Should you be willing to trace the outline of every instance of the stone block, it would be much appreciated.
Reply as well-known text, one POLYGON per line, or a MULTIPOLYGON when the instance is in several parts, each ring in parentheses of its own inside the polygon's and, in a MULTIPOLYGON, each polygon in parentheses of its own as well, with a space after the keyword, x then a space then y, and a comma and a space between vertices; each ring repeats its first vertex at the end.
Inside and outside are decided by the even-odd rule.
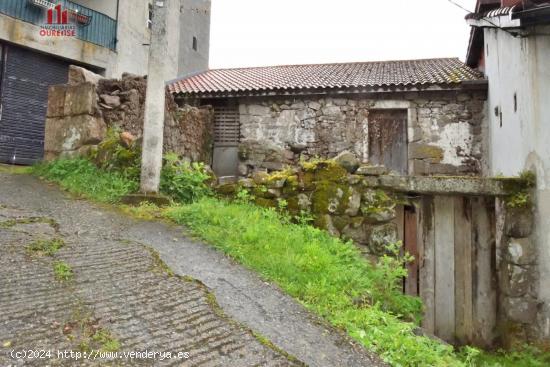
POLYGON ((350 239, 356 243, 362 245, 368 244, 368 237, 367 232, 364 227, 361 221, 353 221, 353 222, 344 227, 342 231, 342 236, 346 239, 350 239))
POLYGON ((437 162, 441 162, 444 157, 444 153, 443 149, 437 146, 432 145, 428 144, 416 143, 410 143, 409 146, 409 159, 431 159, 437 162))
POLYGON ((534 216, 531 208, 508 208, 506 214, 505 225, 505 229, 506 235, 511 237, 518 238, 522 238, 529 237, 532 233, 534 221, 534 216))
POLYGON ((99 143, 105 138, 106 130, 106 125, 102 118, 88 115, 80 115, 76 116, 70 116, 59 118, 47 118, 45 129, 45 151, 53 154, 65 151, 73 151, 78 149, 85 145, 94 145, 99 143))
POLYGON ((387 224, 375 226, 371 226, 367 228, 367 245, 371 254, 381 256, 387 253, 386 246, 391 243, 395 243, 397 240, 397 227, 395 223, 387 223, 387 224))
POLYGON ((112 108, 116 108, 120 106, 121 104, 121 99, 119 96, 115 95, 101 94, 100 97, 103 102, 103 103, 112 108))
POLYGON ((251 115, 259 116, 263 116, 270 115, 271 109, 268 107, 260 105, 249 105, 248 108, 248 113, 251 115))
POLYGON ((334 225, 331 216, 327 214, 323 215, 319 215, 315 221, 315 226, 322 229, 326 230, 329 234, 335 237, 339 237, 340 233, 334 225))
POLYGON ((529 238, 515 239, 517 238, 510 238, 507 248, 507 261, 514 264, 523 265, 529 265, 536 264, 538 255, 536 245, 534 241, 529 238))
POLYGON ((96 99, 96 87, 91 83, 88 82, 67 87, 65 96, 64 113, 65 116, 74 116, 86 114, 92 115, 95 111, 96 99))
POLYGON ((359 160, 355 154, 349 151, 343 151, 334 158, 334 160, 348 172, 353 174, 358 169, 360 165, 360 161, 359 160))
POLYGON ((378 165, 370 166, 372 165, 362 165, 357 169, 356 174, 366 176, 375 176, 384 175, 388 173, 388 169, 384 166, 378 165))
POLYGON ((48 95, 47 116, 48 118, 63 117, 65 114, 65 97, 67 86, 65 85, 51 85, 48 90, 48 95))
POLYGON ((538 304, 536 300, 529 297, 519 297, 517 298, 505 298, 503 304, 504 312, 508 320, 518 322, 525 324, 530 324, 535 322, 537 316, 538 304))
POLYGON ((91 83, 97 86, 100 80, 105 78, 100 75, 94 73, 84 68, 73 65, 69 65, 68 84, 71 85, 76 85, 87 82, 91 83))
POLYGON ((361 205, 361 194, 356 190, 352 188, 350 188, 347 210, 346 208, 345 213, 346 214, 353 217, 354 216, 358 215, 361 205))
POLYGON ((321 109, 321 104, 317 102, 313 101, 312 101, 308 103, 308 107, 311 109, 315 110, 316 111, 321 109))
POLYGON ((323 108, 322 107, 322 111, 323 115, 328 116, 335 117, 342 116, 342 112, 339 106, 327 106, 323 108))

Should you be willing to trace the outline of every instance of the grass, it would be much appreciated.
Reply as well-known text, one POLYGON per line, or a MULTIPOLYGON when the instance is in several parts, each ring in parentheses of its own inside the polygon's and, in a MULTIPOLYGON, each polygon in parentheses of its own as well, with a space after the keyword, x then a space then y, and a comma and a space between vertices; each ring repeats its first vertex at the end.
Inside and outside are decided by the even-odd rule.
POLYGON ((60 250, 65 244, 63 240, 58 238, 47 240, 41 239, 34 241, 27 246, 27 250, 33 253, 35 253, 48 256, 52 256, 60 250))
POLYGON ((222 250, 243 264, 259 272, 264 278, 275 282, 309 309, 324 318, 335 326, 347 331, 352 337, 393 365, 410 366, 462 366, 462 362, 454 355, 452 348, 430 339, 413 334, 416 325, 413 321, 419 308, 419 300, 403 295, 395 288, 385 282, 391 277, 384 267, 376 267, 367 262, 353 245, 332 237, 325 232, 313 227, 288 223, 281 219, 276 212, 246 204, 230 203, 211 198, 207 198, 193 204, 173 208, 166 213, 175 222, 186 225, 196 235, 222 250), (406 323, 403 319, 412 320, 406 323))
POLYGON ((545 367, 550 366, 550 350, 527 345, 523 345, 507 351, 497 351, 492 353, 484 352, 480 352, 476 354, 471 363, 472 366, 481 367, 545 367))
POLYGON ((65 262, 63 261, 58 261, 54 263, 53 268, 54 274, 57 280, 64 281, 68 281, 72 279, 74 275, 72 268, 65 262))
POLYGON ((57 182, 61 187, 70 192, 100 202, 117 202, 123 196, 135 191, 139 185, 136 182, 127 178, 123 175, 115 172, 107 172, 99 169, 89 161, 84 159, 61 159, 53 162, 37 165, 32 168, 32 173, 47 180, 57 182))
MULTIPOLYGON (((273 210, 260 208, 244 202, 232 203, 212 198, 203 198, 193 203, 162 209, 147 204, 136 208, 122 207, 126 213, 145 219, 167 218, 188 228, 196 235, 246 266, 257 271, 264 279, 274 282, 309 309, 336 327, 347 332, 350 336, 393 366, 428 366, 537 367, 550 365, 550 354, 533 347, 526 347, 514 351, 490 353, 467 347, 458 352, 452 347, 431 339, 415 335, 420 307, 420 300, 402 295, 395 283, 402 275, 402 264, 389 257, 382 258, 376 266, 367 262, 351 243, 345 243, 320 230, 304 224, 293 224, 273 210)), ((84 159, 58 161, 33 168, 33 173, 55 182, 70 192, 101 202, 117 202, 120 197, 137 188, 137 184, 120 174, 100 170, 84 159)), ((56 263, 56 275, 72 278, 72 271, 67 264, 56 263)))

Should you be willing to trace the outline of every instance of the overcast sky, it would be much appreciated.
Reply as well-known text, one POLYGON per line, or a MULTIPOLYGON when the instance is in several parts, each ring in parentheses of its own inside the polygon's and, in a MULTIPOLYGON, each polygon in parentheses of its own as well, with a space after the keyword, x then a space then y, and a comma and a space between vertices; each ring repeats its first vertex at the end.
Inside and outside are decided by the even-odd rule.
MULTIPOLYGON (((211 39, 210 67, 217 68, 290 64, 390 60, 441 57, 457 57, 464 60, 470 30, 463 19, 467 13, 445 0, 212 0, 211 39)), ((473 10, 476 0, 454 0, 468 9, 473 10)))

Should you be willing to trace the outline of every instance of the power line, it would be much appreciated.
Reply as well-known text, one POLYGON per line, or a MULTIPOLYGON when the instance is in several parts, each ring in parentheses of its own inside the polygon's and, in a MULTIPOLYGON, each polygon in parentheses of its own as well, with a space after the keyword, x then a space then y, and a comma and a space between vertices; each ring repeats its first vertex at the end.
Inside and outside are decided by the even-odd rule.
MULTIPOLYGON (((514 38, 521 37, 521 35, 512 32, 502 27, 501 27, 494 23, 486 17, 482 17, 483 20, 492 25, 498 29, 502 30, 507 33, 514 37, 514 38)), ((470 14, 470 13, 474 13, 466 8, 460 4, 452 0, 446 0, 450 3, 470 14)))

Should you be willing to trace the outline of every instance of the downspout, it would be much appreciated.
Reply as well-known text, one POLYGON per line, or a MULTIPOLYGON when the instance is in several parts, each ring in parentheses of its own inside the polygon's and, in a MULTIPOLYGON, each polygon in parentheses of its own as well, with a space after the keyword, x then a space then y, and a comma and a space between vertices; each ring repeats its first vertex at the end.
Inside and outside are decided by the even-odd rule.
POLYGON ((118 40, 119 18, 119 4, 120 0, 117 0, 116 13, 116 20, 115 39, 115 52, 118 52, 118 40))

